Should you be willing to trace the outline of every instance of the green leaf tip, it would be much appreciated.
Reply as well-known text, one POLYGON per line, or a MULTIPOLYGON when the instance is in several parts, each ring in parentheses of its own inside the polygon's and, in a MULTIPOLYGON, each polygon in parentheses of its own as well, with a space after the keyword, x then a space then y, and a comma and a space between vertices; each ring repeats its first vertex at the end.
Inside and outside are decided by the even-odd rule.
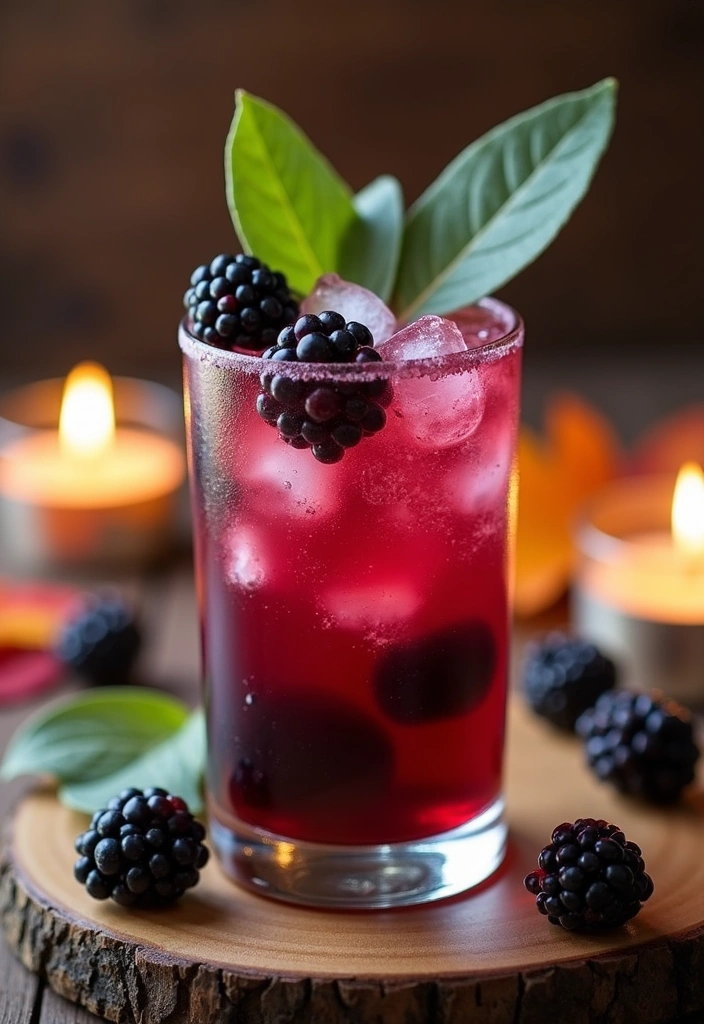
POLYGON ((587 89, 559 96, 514 117, 488 132, 458 155, 410 209, 407 218, 395 300, 403 321, 428 313, 445 314, 472 303, 500 287, 532 261, 549 245, 585 194, 610 137, 614 123, 616 79, 606 79, 587 89))
POLYGON ((273 269, 284 273, 294 291, 307 295, 318 276, 337 269, 342 241, 357 217, 350 189, 295 123, 274 105, 237 89, 235 112, 225 147, 226 195, 235 230, 245 250, 254 253, 273 269))

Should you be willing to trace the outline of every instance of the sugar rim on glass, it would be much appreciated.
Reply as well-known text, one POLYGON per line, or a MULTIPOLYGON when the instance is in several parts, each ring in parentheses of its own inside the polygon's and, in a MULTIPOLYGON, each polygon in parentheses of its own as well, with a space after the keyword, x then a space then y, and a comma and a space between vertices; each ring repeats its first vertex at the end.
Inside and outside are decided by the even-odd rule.
POLYGON ((236 370, 254 375, 276 372, 292 379, 338 380, 348 377, 363 381, 390 377, 399 378, 457 374, 473 367, 495 362, 522 346, 524 335, 524 325, 521 317, 513 308, 495 298, 484 298, 472 305, 488 310, 505 323, 512 324, 502 336, 484 344, 445 356, 389 362, 353 363, 317 363, 273 362, 251 354, 224 350, 206 344, 191 334, 183 318, 179 330, 179 344, 185 356, 198 362, 209 364, 219 369, 236 370))

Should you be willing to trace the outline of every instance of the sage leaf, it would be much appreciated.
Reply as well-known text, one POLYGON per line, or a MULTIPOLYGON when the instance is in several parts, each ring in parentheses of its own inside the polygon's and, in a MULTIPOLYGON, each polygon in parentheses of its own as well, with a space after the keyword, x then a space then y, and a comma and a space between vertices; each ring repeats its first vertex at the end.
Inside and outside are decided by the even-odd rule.
POLYGON ((7 749, 0 773, 6 780, 26 773, 52 776, 61 782, 88 781, 113 773, 179 730, 188 719, 188 709, 183 703, 161 692, 131 687, 113 687, 82 693, 50 705, 31 717, 13 736, 7 749))
POLYGON ((158 786, 185 799, 192 813, 197 813, 203 808, 202 781, 206 755, 206 735, 203 711, 199 709, 191 714, 179 730, 112 774, 90 781, 64 784, 59 791, 59 799, 70 808, 90 814, 107 805, 108 800, 127 787, 145 788, 151 786, 158 786))
POLYGON ((447 314, 496 290, 538 256, 549 245, 586 192, 612 131, 615 114, 616 82, 608 78, 589 89, 560 96, 515 117, 489 132, 462 152, 415 203, 407 216, 396 295, 399 319, 406 321, 428 313, 447 314))
POLYGON ((236 109, 225 147, 225 170, 227 201, 237 234, 246 251, 254 253, 274 270, 286 274, 291 289, 305 296, 321 274, 337 271, 341 246, 357 217, 349 188, 299 128, 276 107, 239 89, 236 94, 236 109))
POLYGON ((403 232, 404 203, 401 186, 397 179, 389 175, 383 175, 374 180, 354 197, 353 204, 358 217, 352 224, 342 245, 339 274, 343 278, 366 287, 387 303, 392 293, 400 257, 403 232))

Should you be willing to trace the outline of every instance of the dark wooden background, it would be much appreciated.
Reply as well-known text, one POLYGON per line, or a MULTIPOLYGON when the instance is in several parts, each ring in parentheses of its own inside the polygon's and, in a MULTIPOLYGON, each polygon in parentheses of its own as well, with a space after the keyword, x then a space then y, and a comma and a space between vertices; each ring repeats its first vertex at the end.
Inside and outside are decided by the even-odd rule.
POLYGON ((597 0, 582 4, 551 0, 118 0, 2 0, 0 7, 0 380, 64 371, 79 357, 101 357, 113 371, 173 375, 177 368, 174 336, 182 292, 192 266, 234 244, 224 199, 221 152, 238 84, 287 108, 356 188, 384 170, 399 176, 410 202, 463 145, 507 116, 561 91, 583 87, 610 73, 622 80, 617 134, 589 197, 553 248, 503 292, 529 322, 531 350, 546 354, 569 349, 629 352, 701 345, 700 295, 704 268, 702 174, 704 163, 704 4, 699 0, 597 0))

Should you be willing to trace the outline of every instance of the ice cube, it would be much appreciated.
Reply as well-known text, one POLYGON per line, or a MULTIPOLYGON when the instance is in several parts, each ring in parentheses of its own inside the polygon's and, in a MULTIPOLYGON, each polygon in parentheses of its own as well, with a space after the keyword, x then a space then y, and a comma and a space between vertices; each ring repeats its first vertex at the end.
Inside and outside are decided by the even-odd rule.
POLYGON ((229 529, 224 536, 224 554, 226 577, 232 585, 247 590, 255 590, 267 581, 269 570, 261 537, 249 526, 238 524, 229 529))
POLYGON ((436 380, 428 376, 400 380, 394 384, 394 399, 390 411, 395 410, 401 414, 403 427, 417 442, 428 448, 437 449, 457 445, 471 437, 481 422, 485 403, 484 388, 477 368, 469 368, 463 372, 455 375, 447 375, 436 380))
POLYGON ((344 627, 360 629, 372 627, 394 626, 411 617, 418 609, 422 602, 421 595, 413 589, 408 582, 399 580, 376 584, 365 584, 355 587, 336 587, 329 590, 323 597, 323 605, 336 624, 340 624, 344 627))
POLYGON ((513 424, 507 416, 505 424, 494 423, 483 434, 481 444, 475 458, 464 460, 448 477, 445 488, 452 507, 464 515, 503 507, 511 468, 514 440, 513 424))
POLYGON ((438 316, 426 315, 399 331, 382 344, 376 344, 385 361, 404 361, 417 359, 436 358, 467 350, 466 345, 461 332, 453 322, 438 316))
POLYGON ((375 348, 393 335, 397 328, 397 322, 392 312, 374 293, 363 287, 343 280, 338 275, 330 273, 320 277, 309 296, 305 298, 301 306, 301 312, 317 314, 325 310, 336 310, 348 321, 356 321, 366 325, 373 335, 375 348))
MULTIPOLYGON (((403 378, 394 383, 394 398, 389 412, 399 415, 403 428, 421 445, 435 449, 457 444, 471 436, 481 420, 484 407, 484 390, 477 370, 469 367, 464 372, 441 375, 441 369, 430 369, 417 377, 403 378)), ((404 328, 379 347, 384 360, 398 362, 421 359, 436 359, 467 350, 462 334, 453 322, 437 316, 427 315, 404 328)))
POLYGON ((341 501, 340 482, 340 466, 324 466, 317 462, 309 451, 290 448, 270 427, 265 426, 266 433, 260 438, 258 447, 250 451, 244 471, 244 494, 248 508, 267 519, 288 518, 299 519, 328 517, 336 511, 341 501))

